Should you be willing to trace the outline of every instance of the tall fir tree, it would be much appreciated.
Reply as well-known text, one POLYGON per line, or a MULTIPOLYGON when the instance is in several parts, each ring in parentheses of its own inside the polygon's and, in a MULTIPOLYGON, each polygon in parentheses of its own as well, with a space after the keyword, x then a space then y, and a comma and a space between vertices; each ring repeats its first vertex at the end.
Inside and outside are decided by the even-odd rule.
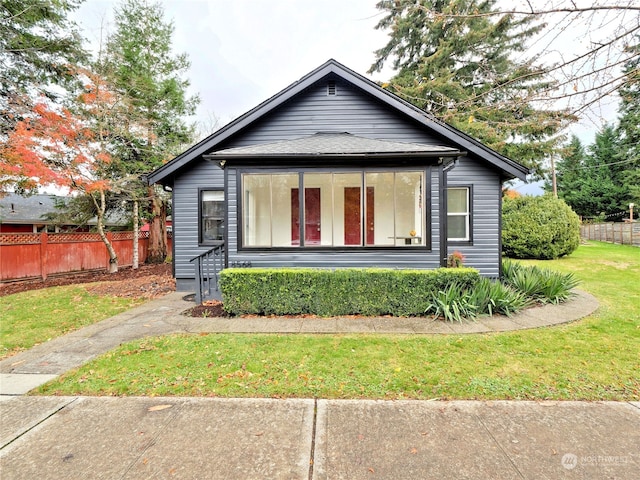
POLYGON ((76 78, 74 64, 87 59, 77 27, 69 18, 69 14, 81 4, 83 0, 0 0, 0 139, 4 138, 24 116, 30 114, 40 95, 55 96, 54 90, 50 89, 51 84, 64 84, 76 78))
MULTIPOLYGON (((559 160, 556 164, 556 179, 558 196, 564 200, 569 205, 576 210, 574 206, 580 202, 582 182, 582 172, 587 154, 581 140, 573 134, 569 143, 562 153, 559 160)), ((552 186, 548 181, 544 186, 547 191, 552 191, 552 186)))
POLYGON ((619 90, 620 101, 618 133, 620 140, 618 158, 620 168, 624 170, 620 176, 620 181, 628 186, 629 194, 628 203, 640 204, 640 35, 636 35, 634 44, 629 46, 628 50, 632 53, 632 58, 624 65, 623 72, 625 76, 624 84, 619 90))
POLYGON ((385 86, 392 92, 481 141, 497 151, 542 173, 544 160, 555 153, 563 139, 558 134, 569 123, 575 120, 567 111, 537 106, 533 100, 541 92, 548 91, 554 84, 531 59, 518 57, 526 50, 526 41, 541 31, 543 25, 533 23, 534 17, 518 19, 509 14, 494 16, 496 0, 381 0, 376 7, 387 14, 375 28, 388 30, 390 38, 386 46, 376 51, 376 60, 369 72, 380 71, 388 60, 398 72, 385 86))
MULTIPOLYGON (((160 166, 178 153, 179 148, 193 139, 194 127, 186 123, 185 118, 193 114, 199 100, 197 96, 189 96, 187 92, 189 82, 182 77, 190 65, 186 54, 173 54, 172 47, 173 24, 164 20, 164 11, 160 3, 150 3, 145 0, 124 0, 115 11, 115 31, 108 37, 105 54, 96 67, 126 102, 127 110, 122 120, 124 128, 114 144, 114 149, 119 160, 113 164, 113 176, 137 175, 149 172, 160 166)), ((147 189, 146 216, 150 223, 149 262, 163 262, 167 256, 166 227, 167 200, 158 189, 152 186, 147 189)))

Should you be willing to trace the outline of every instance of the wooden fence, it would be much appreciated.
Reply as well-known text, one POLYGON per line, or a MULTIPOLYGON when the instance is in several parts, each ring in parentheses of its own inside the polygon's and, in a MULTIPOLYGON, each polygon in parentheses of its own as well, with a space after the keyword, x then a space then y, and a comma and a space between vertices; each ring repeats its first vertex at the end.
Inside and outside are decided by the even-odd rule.
MULTIPOLYGON (((107 270, 109 261, 109 257, 106 247, 97 233, 0 233, 0 281, 34 278, 46 279, 49 275, 95 270, 107 270)), ((131 266, 133 262, 133 232, 110 232, 106 234, 118 255, 118 266, 131 266)), ((148 240, 149 232, 140 232, 138 237, 139 263, 143 264, 147 258, 148 240)), ((169 242, 169 252, 172 247, 169 242)))
POLYGON ((609 222, 606 223, 583 224, 581 227, 581 237, 585 240, 593 240, 621 244, 640 246, 640 222, 609 222))

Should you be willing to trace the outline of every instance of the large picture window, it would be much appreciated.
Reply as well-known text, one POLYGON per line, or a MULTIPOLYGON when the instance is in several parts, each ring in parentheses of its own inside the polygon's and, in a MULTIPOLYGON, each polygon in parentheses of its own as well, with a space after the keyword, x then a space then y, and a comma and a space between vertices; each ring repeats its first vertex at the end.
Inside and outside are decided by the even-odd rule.
POLYGON ((242 246, 249 247, 396 247, 427 246, 426 225, 424 171, 386 171, 375 172, 254 174, 246 173, 242 175, 242 246))
POLYGON ((200 210, 201 214, 200 235, 200 244, 213 244, 218 243, 224 240, 224 192, 221 190, 200 190, 200 197, 201 203, 200 210))
POLYGON ((447 189, 447 223, 448 240, 453 241, 471 241, 470 232, 470 189, 467 187, 452 187, 447 189))

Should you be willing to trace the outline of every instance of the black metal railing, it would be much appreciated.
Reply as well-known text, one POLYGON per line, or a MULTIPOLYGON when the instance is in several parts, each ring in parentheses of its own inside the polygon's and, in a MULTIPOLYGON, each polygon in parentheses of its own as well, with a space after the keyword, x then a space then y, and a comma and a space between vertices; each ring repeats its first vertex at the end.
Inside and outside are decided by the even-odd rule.
POLYGON ((195 277, 196 285, 195 300, 198 305, 208 299, 220 297, 219 290, 219 274, 225 267, 225 245, 221 244, 214 247, 200 255, 191 259, 190 262, 195 263, 195 277))

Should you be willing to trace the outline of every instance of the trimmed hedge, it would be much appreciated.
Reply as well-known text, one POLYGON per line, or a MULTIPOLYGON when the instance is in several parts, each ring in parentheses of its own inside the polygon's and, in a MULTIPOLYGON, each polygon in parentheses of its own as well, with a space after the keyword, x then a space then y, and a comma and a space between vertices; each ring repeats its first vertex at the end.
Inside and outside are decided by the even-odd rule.
POLYGON ((225 311, 237 315, 247 314, 278 315, 315 314, 321 316, 357 315, 374 316, 384 315, 405 316, 423 316, 429 307, 433 295, 455 283, 465 288, 474 286, 480 279, 478 271, 470 268, 423 270, 363 269, 350 268, 333 270, 300 268, 264 269, 228 268, 220 273, 220 285, 225 311))

